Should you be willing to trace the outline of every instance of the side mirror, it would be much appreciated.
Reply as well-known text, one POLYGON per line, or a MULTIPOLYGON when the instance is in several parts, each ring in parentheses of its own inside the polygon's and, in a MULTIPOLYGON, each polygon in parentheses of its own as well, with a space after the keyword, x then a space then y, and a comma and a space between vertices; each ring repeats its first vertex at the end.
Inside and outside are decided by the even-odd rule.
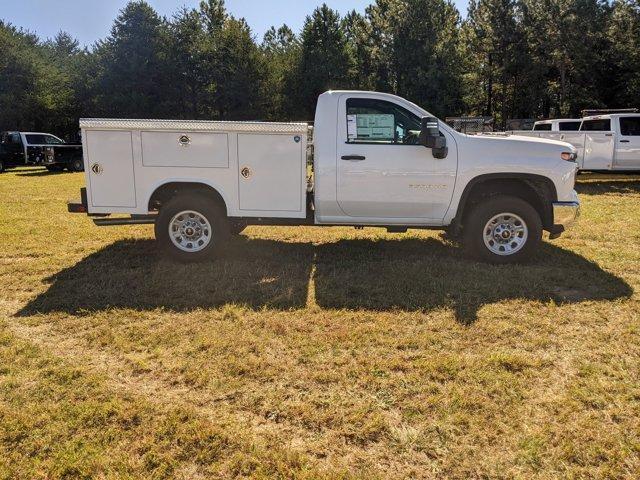
POLYGON ((424 146, 433 150, 433 154, 435 158, 446 158, 448 151, 446 144, 446 138, 440 134, 439 121, 436 117, 423 117, 421 120, 421 130, 419 138, 419 143, 424 146))

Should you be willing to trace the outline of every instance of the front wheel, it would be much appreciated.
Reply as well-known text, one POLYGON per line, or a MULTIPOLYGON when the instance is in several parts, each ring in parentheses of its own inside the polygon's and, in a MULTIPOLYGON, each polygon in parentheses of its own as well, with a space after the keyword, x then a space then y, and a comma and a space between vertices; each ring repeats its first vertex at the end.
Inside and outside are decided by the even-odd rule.
POLYGON ((183 194, 172 199, 162 206, 155 223, 155 235, 161 249, 175 259, 184 262, 200 261, 214 256, 222 248, 229 236, 229 229, 225 212, 212 200, 203 195, 193 194, 183 194))
POLYGON ((464 226, 464 244, 466 252, 477 259, 490 263, 501 264, 525 262, 533 256, 539 247, 542 237, 542 224, 539 213, 528 203, 520 198, 500 195, 483 200, 470 211, 464 226))

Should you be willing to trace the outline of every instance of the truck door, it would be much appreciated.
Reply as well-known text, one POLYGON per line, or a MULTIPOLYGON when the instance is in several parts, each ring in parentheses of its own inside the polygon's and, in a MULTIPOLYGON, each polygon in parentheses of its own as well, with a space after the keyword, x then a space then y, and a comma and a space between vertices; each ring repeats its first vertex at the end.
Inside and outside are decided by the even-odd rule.
POLYGON ((584 120, 581 127, 581 131, 585 133, 583 164, 583 170, 606 170, 611 169, 614 155, 615 134, 611 130, 611 120, 607 118, 595 118, 597 119, 584 120))
POLYGON ((562 132, 558 140, 571 144, 573 146, 577 149, 577 162, 580 168, 583 168, 585 135, 583 132, 568 132, 562 132))
POLYGON ((620 127, 620 134, 616 140, 616 151, 614 167, 621 169, 640 169, 640 116, 632 117, 619 117, 620 127))
POLYGON ((20 133, 16 132, 4 132, 1 139, 4 152, 4 156, 5 164, 13 166, 18 165, 24 165, 26 161, 25 149, 24 148, 20 133))
POLYGON ((431 220, 441 221, 449 207, 455 182, 457 167, 457 149, 453 136, 444 131, 449 149, 448 157, 441 159, 434 158, 431 150, 417 143, 421 125, 420 116, 401 104, 361 94, 345 94, 340 98, 338 110, 337 143, 337 203, 347 216, 377 219, 415 219, 417 223, 427 223, 431 220))

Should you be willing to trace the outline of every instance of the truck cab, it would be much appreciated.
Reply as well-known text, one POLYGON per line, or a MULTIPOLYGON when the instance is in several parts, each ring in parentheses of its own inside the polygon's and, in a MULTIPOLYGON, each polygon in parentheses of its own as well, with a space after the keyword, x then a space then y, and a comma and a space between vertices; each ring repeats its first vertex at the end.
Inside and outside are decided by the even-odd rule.
POLYGON ((303 123, 225 122, 170 120, 81 119, 85 165, 86 187, 79 202, 70 203, 69 210, 96 216, 96 225, 152 223, 164 251, 181 260, 200 260, 222 246, 224 238, 250 224, 380 227, 399 233, 410 228, 448 230, 452 236, 459 236, 472 256, 496 263, 518 262, 533 256, 545 229, 555 238, 574 222, 579 213, 579 201, 574 190, 576 150, 566 143, 543 139, 471 136, 459 133, 407 99, 388 94, 358 91, 330 91, 319 96, 313 126, 303 123), (112 214, 128 214, 129 218, 105 218, 112 214))
POLYGON ((456 132, 444 123, 438 123, 437 132, 446 143, 446 148, 438 151, 420 144, 422 118, 433 117, 417 106, 399 97, 368 92, 337 91, 320 95, 314 123, 315 173, 315 199, 318 223, 350 224, 355 221, 375 225, 438 225, 446 215, 453 195, 458 165, 458 147, 456 132))
POLYGON ((577 162, 581 170, 598 171, 640 171, 640 114, 618 114, 596 115, 583 118, 579 132, 566 132, 560 136, 560 140, 570 143, 578 150, 577 162))

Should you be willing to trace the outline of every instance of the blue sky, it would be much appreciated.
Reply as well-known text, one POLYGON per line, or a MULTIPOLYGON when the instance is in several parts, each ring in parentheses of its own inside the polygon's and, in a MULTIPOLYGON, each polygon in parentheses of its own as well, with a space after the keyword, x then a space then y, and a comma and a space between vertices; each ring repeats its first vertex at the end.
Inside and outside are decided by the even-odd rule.
MULTIPOLYGON (((113 20, 128 0, 1 0, 0 4, 9 4, 2 8, 0 16, 3 20, 36 33, 43 38, 52 37, 60 30, 65 30, 74 36, 84 45, 90 45, 95 41, 108 35, 113 20)), ((260 40, 265 31, 272 25, 279 25, 286 23, 296 31, 300 29, 306 16, 317 6, 324 3, 320 0, 227 0, 226 5, 229 12, 237 17, 244 17, 251 27, 255 36, 260 40)), ((182 6, 192 7, 199 5, 199 0, 147 0, 161 15, 170 16, 182 6)), ((361 12, 374 0, 324 0, 328 5, 343 14, 353 9, 361 12)), ((454 0, 463 16, 466 12, 468 0, 454 0)))

